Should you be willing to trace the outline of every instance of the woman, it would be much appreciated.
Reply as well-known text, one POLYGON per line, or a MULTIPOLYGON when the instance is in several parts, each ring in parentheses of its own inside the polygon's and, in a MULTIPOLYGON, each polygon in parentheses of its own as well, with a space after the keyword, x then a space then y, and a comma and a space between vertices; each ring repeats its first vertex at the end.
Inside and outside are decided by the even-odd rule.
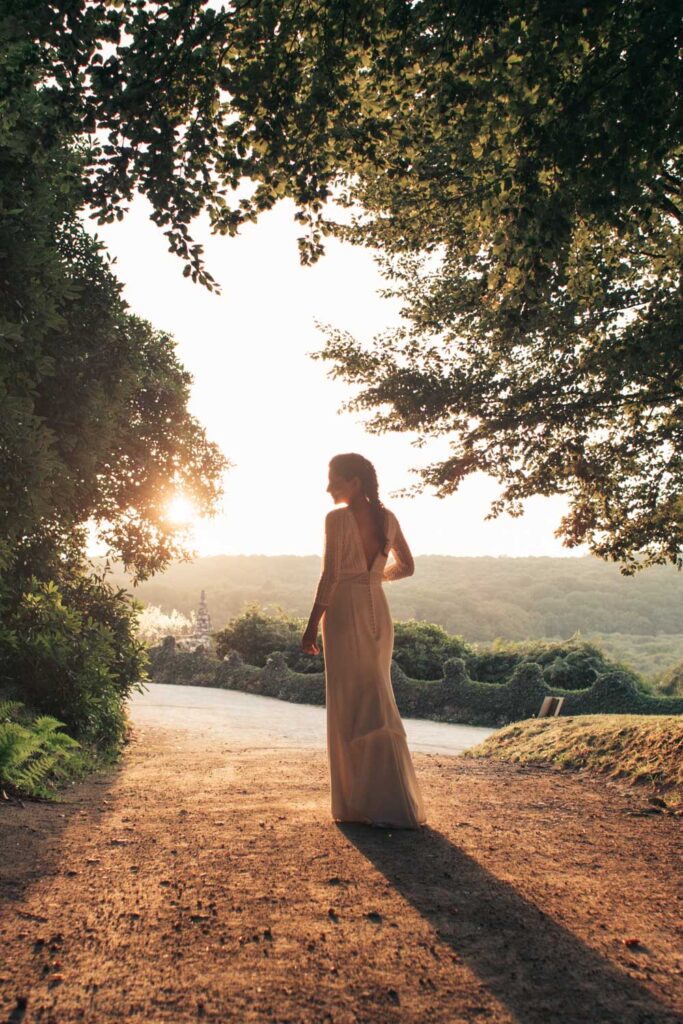
POLYGON ((376 472, 369 461, 355 452, 336 456, 330 461, 328 491, 336 505, 344 501, 347 506, 328 512, 325 522, 325 545, 322 570, 315 596, 315 602, 301 643, 306 653, 319 654, 316 639, 321 619, 325 666, 328 758, 330 767, 332 816, 337 821, 351 821, 392 828, 417 828, 426 821, 422 797, 406 742, 406 735, 393 694, 390 672, 394 636, 393 623, 382 583, 413 574, 414 561, 396 518, 379 500, 376 472), (387 566, 390 551, 394 559, 387 566))

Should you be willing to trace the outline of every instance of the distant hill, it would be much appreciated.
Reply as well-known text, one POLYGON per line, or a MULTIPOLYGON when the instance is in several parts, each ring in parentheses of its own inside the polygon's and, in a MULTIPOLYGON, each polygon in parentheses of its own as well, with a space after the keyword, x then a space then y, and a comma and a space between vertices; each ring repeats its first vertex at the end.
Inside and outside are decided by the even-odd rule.
MULTIPOLYGON (((508 557, 457 557, 432 555, 417 557, 415 576, 384 586, 395 619, 420 619, 437 623, 471 641, 489 641, 495 639, 565 638, 578 631, 584 634, 618 634, 643 637, 683 635, 683 574, 669 566, 654 567, 632 577, 623 577, 616 566, 594 558, 508 557)), ((171 566, 167 571, 134 589, 139 599, 169 612, 174 608, 187 615, 197 607, 200 591, 205 589, 214 628, 219 628, 251 602, 283 608, 288 614, 308 615, 320 569, 319 556, 217 556, 171 566)), ((129 585, 121 570, 115 570, 114 582, 129 585)))

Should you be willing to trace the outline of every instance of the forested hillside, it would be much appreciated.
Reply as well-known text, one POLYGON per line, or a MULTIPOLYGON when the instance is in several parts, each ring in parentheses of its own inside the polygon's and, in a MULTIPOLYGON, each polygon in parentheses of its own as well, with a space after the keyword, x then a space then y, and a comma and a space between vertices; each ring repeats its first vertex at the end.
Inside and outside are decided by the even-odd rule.
MULTIPOLYGON (((471 641, 489 641, 498 637, 510 639, 569 637, 578 630, 587 635, 616 633, 632 636, 683 635, 683 575, 672 567, 658 565, 629 578, 622 575, 617 566, 592 558, 514 558, 429 556, 417 557, 415 576, 385 587, 395 619, 419 619, 439 624, 471 641)), ((196 608, 201 589, 205 589, 214 628, 219 629, 251 601, 266 606, 280 605, 288 614, 308 615, 320 567, 319 556, 218 556, 170 566, 165 572, 135 588, 142 602, 189 614, 196 608)), ((115 569, 115 582, 125 583, 125 577, 115 569)))

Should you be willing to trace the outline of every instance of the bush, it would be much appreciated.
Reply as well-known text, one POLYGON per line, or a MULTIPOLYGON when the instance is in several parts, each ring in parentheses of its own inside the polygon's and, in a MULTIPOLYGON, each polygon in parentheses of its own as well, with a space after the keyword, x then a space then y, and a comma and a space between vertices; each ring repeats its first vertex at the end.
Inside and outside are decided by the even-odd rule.
POLYGON ((475 652, 461 637, 448 634, 443 627, 431 623, 409 620, 396 622, 394 626, 394 645, 393 656, 396 663, 406 674, 414 679, 431 680, 438 678, 441 674, 444 663, 451 657, 472 658, 475 652))
POLYGON ((666 696, 678 696, 683 697, 683 661, 669 670, 658 683, 657 688, 658 692, 666 696))
POLYGON ((96 745, 104 752, 116 749, 125 735, 124 701, 133 690, 141 688, 147 662, 145 645, 134 636, 137 606, 125 591, 112 588, 102 576, 88 574, 83 567, 65 564, 57 579, 42 581, 34 577, 12 584, 5 577, 0 595, 0 669, 11 696, 27 704, 31 710, 52 716, 63 722, 76 737, 96 745))
MULTIPOLYGON (((654 697, 639 690, 632 672, 611 664, 587 688, 568 689, 548 685, 545 669, 567 659, 567 644, 544 645, 542 663, 536 663, 527 656, 517 660, 517 664, 504 682, 489 682, 471 678, 469 664, 477 664, 474 656, 450 658, 445 662, 441 679, 429 681, 410 678, 396 661, 392 662, 391 675, 396 702, 402 715, 447 722, 497 726, 536 716, 545 696, 564 696, 563 714, 627 713, 644 715, 683 714, 683 699, 654 697)), ((325 700, 324 673, 300 673, 289 668, 285 652, 272 652, 263 667, 248 665, 235 650, 222 661, 209 654, 177 652, 171 639, 152 653, 152 679, 159 682, 220 686, 302 703, 323 704, 325 700)))
MULTIPOLYGON (((545 695, 564 696, 563 714, 615 713, 672 714, 683 713, 683 700, 652 696, 636 673, 609 660, 598 647, 576 636, 565 642, 497 642, 488 649, 473 649, 459 637, 450 636, 440 626, 412 621, 395 623, 392 683, 399 710, 405 715, 445 721, 497 726, 536 715, 545 695)), ((217 635, 217 658, 205 650, 191 653, 177 652, 171 637, 152 652, 152 676, 155 681, 239 689, 298 702, 322 704, 325 698, 322 655, 312 658, 300 652, 300 639, 305 621, 281 613, 270 614, 253 604, 217 635)))
MULTIPOLYGON (((468 663, 473 676, 482 681, 497 682, 507 682, 519 665, 534 663, 541 668, 545 682, 552 687, 575 690, 584 689, 592 685, 599 676, 613 667, 615 663, 608 658, 600 648, 576 635, 568 640, 560 642, 536 641, 516 642, 497 640, 488 648, 480 649, 468 663)), ((640 686, 642 682, 631 670, 625 669, 640 686)))
MULTIPOLYGON (((286 663, 292 671, 304 674, 323 672, 322 640, 318 638, 321 654, 314 657, 301 652, 300 642, 306 623, 305 619, 287 615, 280 609, 270 613, 256 604, 250 604, 244 612, 230 621, 228 625, 216 635, 216 654, 220 658, 235 650, 249 664, 263 668, 269 657, 276 652, 282 653, 286 663)), ((444 662, 451 657, 473 657, 474 651, 461 637, 449 635, 441 626, 412 620, 394 623, 394 659, 407 675, 417 679, 433 679, 439 676, 444 662)))
POLYGON ((323 671, 322 649, 320 636, 317 641, 322 653, 314 657, 301 651, 301 639, 307 620, 287 615, 279 608, 269 614, 257 604, 250 604, 244 612, 230 621, 226 627, 215 635, 217 657, 222 658, 230 652, 235 650, 247 662, 255 666, 264 667, 268 658, 277 651, 282 653, 288 666, 295 672, 316 673, 323 671))

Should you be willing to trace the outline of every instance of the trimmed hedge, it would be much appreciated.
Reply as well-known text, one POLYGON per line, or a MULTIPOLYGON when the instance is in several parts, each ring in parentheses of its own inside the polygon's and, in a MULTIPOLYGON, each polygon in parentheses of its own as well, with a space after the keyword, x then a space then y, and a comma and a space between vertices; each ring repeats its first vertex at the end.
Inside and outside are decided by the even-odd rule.
MULTIPOLYGON (((519 662, 505 683, 473 681, 464 658, 450 658, 444 664, 442 680, 424 681, 409 678, 396 663, 392 661, 392 682, 397 704, 402 715, 454 723, 495 726, 536 716, 545 696, 564 696, 563 715, 606 713, 657 714, 683 714, 683 698, 651 696, 638 688, 635 675, 618 667, 599 675, 588 688, 571 689, 549 686, 540 665, 531 661, 519 662)), ((171 639, 152 653, 150 676, 154 682, 209 686, 244 691, 300 703, 323 705, 325 701, 324 673, 297 673, 288 667, 284 652, 273 652, 262 668, 246 664, 238 653, 233 651, 222 661, 204 651, 192 653, 177 652, 171 639)))

